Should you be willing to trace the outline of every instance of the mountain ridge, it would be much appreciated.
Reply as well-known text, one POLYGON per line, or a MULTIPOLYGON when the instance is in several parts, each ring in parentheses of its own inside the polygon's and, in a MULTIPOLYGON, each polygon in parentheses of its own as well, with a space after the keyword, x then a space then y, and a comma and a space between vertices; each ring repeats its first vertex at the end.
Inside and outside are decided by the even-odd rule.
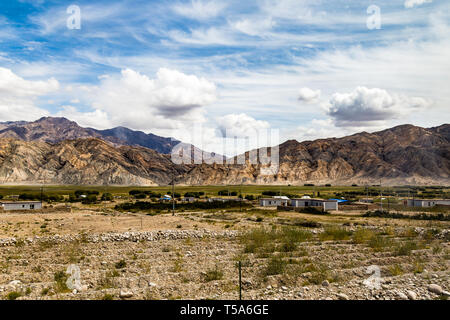
MULTIPOLYGON (((450 123, 428 129, 407 124, 371 133, 363 132, 340 138, 333 138, 303 141, 288 140, 279 145, 279 168, 277 172, 268 171, 268 165, 254 164, 248 163, 249 152, 245 153, 246 163, 238 165, 222 164, 188 164, 176 165, 171 162, 170 156, 142 146, 122 144, 122 140, 105 141, 101 136, 91 137, 99 131, 88 127, 78 133, 79 126, 74 122, 67 119, 59 119, 49 121, 63 122, 65 126, 38 126, 43 123, 48 124, 44 117, 41 122, 33 122, 32 128, 11 124, 5 129, 0 130, 0 182, 6 184, 31 184, 36 183, 71 184, 165 185, 171 182, 173 175, 178 184, 191 185, 260 184, 300 184, 307 183, 360 184, 379 183, 382 179, 384 184, 450 184, 450 123), (61 140, 60 136, 73 138, 61 140)), ((128 133, 123 127, 117 134, 120 138, 120 131, 128 133)))

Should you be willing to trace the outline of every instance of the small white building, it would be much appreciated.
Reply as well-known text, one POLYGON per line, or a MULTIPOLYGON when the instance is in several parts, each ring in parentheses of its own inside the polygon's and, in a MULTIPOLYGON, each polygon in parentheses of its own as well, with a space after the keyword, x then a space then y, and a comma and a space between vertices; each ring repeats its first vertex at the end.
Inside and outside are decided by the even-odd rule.
POLYGON ((288 197, 284 196, 276 196, 272 198, 260 198, 260 205, 263 206, 288 206, 290 202, 290 200, 288 197))
POLYGON ((195 202, 195 197, 184 197, 180 200, 183 202, 188 202, 192 203, 190 202, 195 202))
POLYGON ((240 198, 208 198, 207 201, 210 202, 224 202, 235 201, 239 202, 237 201, 242 201, 242 199, 240 198))
POLYGON ((292 199, 291 202, 291 206, 296 207, 320 207, 324 209, 325 210, 338 210, 338 201, 336 200, 330 200, 306 198, 298 198, 296 199, 292 199))
POLYGON ((362 198, 358 200, 360 201, 358 202, 365 203, 372 203, 374 202, 373 198, 362 198))
POLYGON ((450 206, 450 200, 438 199, 407 199, 406 202, 407 206, 412 207, 433 207, 437 205, 445 205, 450 206))
POLYGON ((1 206, 5 211, 18 210, 31 210, 42 209, 42 203, 38 201, 18 201, 16 202, 1 202, 1 206))

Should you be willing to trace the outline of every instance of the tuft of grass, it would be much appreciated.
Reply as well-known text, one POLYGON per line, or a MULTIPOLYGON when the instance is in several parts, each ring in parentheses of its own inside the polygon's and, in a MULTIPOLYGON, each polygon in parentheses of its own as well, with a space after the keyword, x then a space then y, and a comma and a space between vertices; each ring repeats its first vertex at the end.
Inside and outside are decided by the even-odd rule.
POLYGON ((368 241, 375 236, 375 234, 372 230, 363 228, 360 228, 356 230, 353 235, 353 241, 355 244, 359 244, 364 243, 368 241))
POLYGON ((62 271, 59 271, 54 274, 55 288, 54 288, 56 293, 62 293, 69 292, 70 290, 67 286, 66 282, 68 278, 68 276, 65 271, 61 270, 62 271))
POLYGON ((10 300, 15 300, 23 295, 19 292, 15 291, 12 292, 9 292, 6 296, 7 299, 10 300))
POLYGON ((388 270, 391 276, 398 276, 403 274, 404 272, 403 268, 398 264, 394 264, 394 265, 388 267, 388 270))
POLYGON ((221 280, 223 277, 223 271, 218 268, 218 266, 217 266, 213 269, 211 269, 207 271, 204 277, 205 282, 215 281, 216 280, 221 280))
POLYGON ((280 256, 274 256, 269 259, 269 260, 264 270, 263 271, 263 275, 265 276, 281 274, 285 271, 287 265, 287 261, 283 260, 280 256))
POLYGON ((394 253, 395 255, 400 256, 407 256, 411 255, 412 251, 417 249, 418 247, 416 242, 412 241, 406 241, 396 246, 394 253))
POLYGON ((319 239, 322 241, 337 240, 349 240, 352 233, 348 231, 343 228, 335 226, 331 226, 333 227, 328 227, 319 235, 319 239))
POLYGON ((114 300, 114 296, 110 294, 106 294, 100 299, 103 300, 114 300))
POLYGON ((127 264, 125 260, 123 259, 121 260, 115 264, 115 268, 117 269, 121 269, 125 268, 127 264))
POLYGON ((374 250, 375 252, 379 252, 384 250, 392 246, 392 241, 390 238, 383 236, 379 234, 377 234, 371 238, 368 243, 368 246, 374 250))

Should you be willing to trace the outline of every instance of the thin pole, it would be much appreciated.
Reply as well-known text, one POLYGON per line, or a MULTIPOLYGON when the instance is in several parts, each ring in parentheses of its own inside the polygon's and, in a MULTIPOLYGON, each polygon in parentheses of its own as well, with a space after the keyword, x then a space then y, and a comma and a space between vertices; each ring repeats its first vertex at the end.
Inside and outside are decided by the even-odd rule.
POLYGON ((174 173, 172 171, 172 216, 176 215, 175 214, 175 202, 174 185, 175 181, 174 177, 174 173))
POLYGON ((241 265, 241 261, 238 262, 239 276, 239 300, 242 300, 242 276, 241 265))
POLYGON ((383 212, 383 205, 382 201, 383 201, 382 197, 382 193, 381 180, 380 181, 380 200, 381 208, 381 212, 383 212))

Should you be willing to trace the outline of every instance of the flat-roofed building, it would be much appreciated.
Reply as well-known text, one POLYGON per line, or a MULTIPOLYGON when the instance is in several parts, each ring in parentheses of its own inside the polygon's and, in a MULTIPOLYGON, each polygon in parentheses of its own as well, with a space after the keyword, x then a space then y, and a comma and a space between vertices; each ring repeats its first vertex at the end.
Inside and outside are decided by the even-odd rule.
POLYGON ((290 202, 290 200, 288 197, 284 196, 275 196, 277 197, 269 198, 261 198, 259 199, 260 203, 260 206, 288 206, 290 202))
POLYGON ((433 207, 437 205, 443 205, 450 206, 450 200, 442 199, 407 199, 406 202, 407 206, 414 207, 433 207))
POLYGON ((295 199, 291 199, 291 206, 296 207, 320 207, 324 209, 325 210, 338 210, 338 201, 336 200, 313 199, 311 197, 310 199, 306 198, 299 198, 295 199))
POLYGON ((18 201, 16 202, 2 202, 0 203, 2 208, 6 211, 17 210, 32 210, 41 209, 42 207, 42 203, 38 201, 18 201))

